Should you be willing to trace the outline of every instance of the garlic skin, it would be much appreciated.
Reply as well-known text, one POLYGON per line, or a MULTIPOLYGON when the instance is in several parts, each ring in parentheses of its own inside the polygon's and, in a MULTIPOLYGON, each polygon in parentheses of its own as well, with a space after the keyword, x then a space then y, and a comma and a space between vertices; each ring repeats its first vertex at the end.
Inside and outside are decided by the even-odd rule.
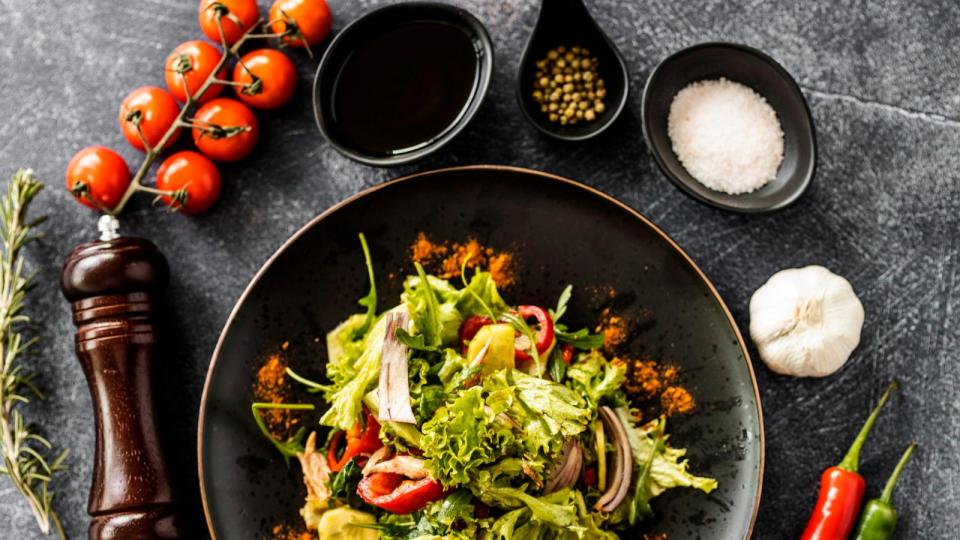
POLYGON ((864 310, 849 281, 821 266, 814 265, 801 268, 783 270, 774 274, 766 283, 754 292, 749 305, 750 319, 749 331, 762 359, 771 370, 781 374, 803 377, 823 377, 833 373, 843 366, 859 342, 864 319, 864 310))

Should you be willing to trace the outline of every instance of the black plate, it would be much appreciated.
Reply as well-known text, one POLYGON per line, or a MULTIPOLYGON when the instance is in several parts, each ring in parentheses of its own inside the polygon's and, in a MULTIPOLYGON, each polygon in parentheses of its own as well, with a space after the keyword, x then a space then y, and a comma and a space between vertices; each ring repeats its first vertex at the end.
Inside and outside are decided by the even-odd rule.
POLYGON ((660 62, 651 73, 645 86, 642 105, 644 134, 648 146, 662 172, 678 187, 696 200, 727 210, 746 213, 763 213, 785 208, 797 200, 806 190, 814 177, 816 166, 816 140, 813 119, 801 90, 786 69, 769 56, 756 49, 737 43, 701 43, 679 51, 660 62), (775 179, 754 192, 736 195, 715 191, 703 185, 688 173, 675 154, 668 134, 667 121, 672 102, 677 93, 692 82, 722 78, 746 85, 765 98, 776 112, 784 134, 784 157, 775 179))
POLYGON ((762 419, 758 393, 748 354, 730 313, 706 277, 677 245, 638 212, 591 188, 559 177, 524 169, 479 166, 426 172, 383 184, 330 209, 299 231, 270 258, 238 301, 222 333, 211 363, 201 405, 198 443, 201 487, 208 524, 215 539, 263 539, 277 522, 296 522, 305 493, 296 463, 287 468, 279 454, 260 436, 250 414, 251 385, 258 363, 289 341, 287 356, 297 371, 319 378, 325 358, 323 335, 348 315, 360 310, 355 301, 366 293, 367 281, 356 234, 363 230, 371 244, 382 307, 397 304, 401 280, 387 275, 409 272, 408 247, 419 231, 455 241, 472 236, 489 245, 513 249, 519 255, 519 281, 505 293, 509 301, 551 306, 567 282, 576 286, 568 323, 587 324, 595 321, 607 286, 615 289, 617 306, 641 323, 630 345, 632 354, 646 353, 680 366, 684 382, 698 401, 698 413, 671 422, 672 443, 688 448, 692 471, 717 478, 720 486, 711 496, 692 490, 673 490, 655 500, 656 518, 645 527, 667 532, 672 540, 687 538, 748 538, 759 504, 764 454, 762 419))

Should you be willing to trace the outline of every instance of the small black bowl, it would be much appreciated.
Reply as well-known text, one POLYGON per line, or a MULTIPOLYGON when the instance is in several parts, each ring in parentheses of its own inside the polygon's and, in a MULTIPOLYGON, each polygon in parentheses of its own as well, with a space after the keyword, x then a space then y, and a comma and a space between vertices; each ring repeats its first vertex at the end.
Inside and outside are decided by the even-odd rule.
POLYGON ((679 51, 666 58, 651 72, 645 87, 642 101, 643 131, 648 147, 663 173, 684 192, 699 201, 727 210, 746 213, 761 213, 782 209, 796 201, 808 187, 814 176, 816 165, 816 139, 813 120, 806 101, 798 85, 785 69, 768 55, 747 46, 729 43, 703 43, 679 51), (691 176, 679 161, 672 148, 667 128, 670 106, 677 93, 692 82, 722 78, 746 85, 765 98, 776 112, 784 134, 784 157, 775 179, 756 191, 744 194, 732 195, 710 189, 691 176))
POLYGON ((404 2, 374 9, 350 23, 333 39, 320 62, 316 73, 313 90, 314 113, 320 132, 334 148, 344 155, 359 162, 375 166, 394 166, 418 160, 440 149, 466 127, 479 108, 486 94, 492 76, 494 56, 492 43, 486 29, 478 19, 464 9, 446 4, 430 2, 404 2), (453 122, 426 143, 399 152, 375 154, 363 149, 345 137, 335 121, 333 109, 336 84, 347 61, 360 45, 388 31, 412 22, 438 22, 452 26, 465 33, 472 42, 477 61, 477 68, 472 90, 462 110, 453 122))
POLYGON ((516 93, 520 108, 529 122, 541 132, 560 140, 571 141, 586 140, 603 132, 616 120, 625 107, 629 91, 629 74, 624 58, 614 43, 603 31, 592 17, 583 2, 579 0, 566 0, 559 2, 543 0, 537 22, 520 61, 516 82, 516 93), (576 45, 587 47, 599 62, 599 75, 604 81, 607 94, 605 101, 606 109, 593 121, 567 125, 551 122, 533 99, 532 94, 537 61, 546 57, 549 51, 561 45, 569 47, 576 45))

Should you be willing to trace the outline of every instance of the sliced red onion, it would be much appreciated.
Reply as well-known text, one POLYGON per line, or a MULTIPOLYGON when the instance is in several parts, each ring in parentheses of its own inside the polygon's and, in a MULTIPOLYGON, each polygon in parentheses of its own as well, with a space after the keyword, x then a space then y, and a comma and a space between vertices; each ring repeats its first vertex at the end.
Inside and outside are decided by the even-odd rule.
POLYGON ((415 424, 416 422, 412 409, 409 391, 408 360, 408 348, 397 339, 396 335, 397 329, 406 329, 410 319, 409 314, 404 310, 390 312, 386 316, 386 329, 381 356, 381 366, 378 389, 379 403, 378 420, 415 424))
POLYGON ((575 485, 580 475, 583 462, 583 452, 578 439, 574 438, 566 441, 564 445, 559 463, 553 470, 544 488, 545 494, 575 485))
POLYGON ((610 512, 614 511, 623 501, 628 493, 632 477, 633 467, 633 460, 626 430, 617 414, 610 407, 602 406, 599 410, 600 417, 609 435, 608 439, 612 441, 615 447, 614 464, 609 473, 609 480, 607 490, 594 506, 595 509, 610 512))

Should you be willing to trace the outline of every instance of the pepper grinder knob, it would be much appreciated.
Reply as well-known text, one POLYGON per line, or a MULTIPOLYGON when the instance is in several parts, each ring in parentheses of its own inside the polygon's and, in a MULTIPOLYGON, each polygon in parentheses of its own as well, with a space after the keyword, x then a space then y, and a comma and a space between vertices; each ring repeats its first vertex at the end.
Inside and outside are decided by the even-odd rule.
POLYGON ((89 534, 90 540, 180 538, 174 518, 174 502, 155 422, 151 377, 152 364, 157 363, 154 301, 167 284, 169 273, 167 261, 154 244, 144 239, 104 234, 103 240, 78 246, 67 256, 61 275, 61 288, 72 308, 74 322, 78 328, 75 338, 76 352, 86 378, 94 406, 96 433, 96 452, 88 509, 91 519, 89 534))

